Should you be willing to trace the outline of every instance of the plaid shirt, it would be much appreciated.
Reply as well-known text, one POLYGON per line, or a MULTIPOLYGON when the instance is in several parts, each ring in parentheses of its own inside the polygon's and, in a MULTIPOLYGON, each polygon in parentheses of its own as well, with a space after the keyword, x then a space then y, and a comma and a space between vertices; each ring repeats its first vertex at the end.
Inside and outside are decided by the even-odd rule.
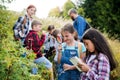
POLYGON ((28 28, 31 26, 30 22, 31 22, 28 17, 27 15, 24 16, 20 17, 22 16, 20 16, 13 27, 15 37, 20 37, 18 35, 18 31, 20 26, 22 23, 24 19, 24 17, 26 17, 26 24, 24 26, 24 30, 23 30, 26 37, 27 35, 29 32, 29 30, 32 28, 28 28))
POLYGON ((25 42, 24 43, 27 49, 31 49, 36 53, 34 54, 38 54, 36 55, 37 57, 35 58, 38 58, 42 56, 42 54, 40 50, 40 49, 43 44, 45 40, 45 35, 42 35, 40 39, 39 36, 36 31, 32 30, 30 30, 30 31, 25 39, 25 42))
POLYGON ((103 54, 99 54, 98 59, 94 59, 96 58, 91 56, 89 59, 91 58, 92 59, 88 62, 87 60, 86 62, 89 66, 91 69, 91 70, 86 73, 84 71, 81 75, 81 80, 109 80, 110 74, 110 64, 108 58, 103 54))

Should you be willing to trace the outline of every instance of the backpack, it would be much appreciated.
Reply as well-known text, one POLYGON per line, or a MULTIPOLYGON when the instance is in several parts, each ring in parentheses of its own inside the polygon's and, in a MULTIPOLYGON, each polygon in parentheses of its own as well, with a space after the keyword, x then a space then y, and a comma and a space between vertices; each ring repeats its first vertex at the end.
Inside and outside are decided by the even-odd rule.
POLYGON ((86 26, 84 31, 89 30, 87 29, 91 28, 91 26, 86 20, 86 26))
POLYGON ((14 37, 15 40, 17 40, 25 38, 26 34, 25 36, 24 27, 25 25, 27 20, 26 15, 22 21, 19 20, 23 17, 19 17, 18 21, 17 21, 13 27, 14 37), (20 23, 19 27, 18 25, 17 27, 17 23, 20 23))

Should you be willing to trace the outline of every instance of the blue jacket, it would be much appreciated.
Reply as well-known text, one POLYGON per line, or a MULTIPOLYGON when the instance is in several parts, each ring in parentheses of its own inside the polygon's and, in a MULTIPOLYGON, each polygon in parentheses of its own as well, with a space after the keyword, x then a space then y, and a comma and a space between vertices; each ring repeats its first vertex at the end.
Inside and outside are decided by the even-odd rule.
POLYGON ((76 30, 77 31, 79 40, 83 39, 82 38, 82 36, 85 31, 86 25, 86 21, 83 17, 79 15, 74 21, 73 25, 76 30))

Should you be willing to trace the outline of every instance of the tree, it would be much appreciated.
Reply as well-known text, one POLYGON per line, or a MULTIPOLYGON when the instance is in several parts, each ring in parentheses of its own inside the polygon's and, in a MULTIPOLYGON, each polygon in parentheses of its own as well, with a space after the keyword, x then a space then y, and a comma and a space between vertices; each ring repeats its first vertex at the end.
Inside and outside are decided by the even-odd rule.
POLYGON ((48 15, 48 16, 52 16, 59 17, 61 12, 59 7, 58 7, 51 9, 48 15))
POLYGON ((100 30, 104 32, 107 32, 109 35, 109 37, 113 37, 114 35, 114 38, 120 39, 120 25, 119 21, 120 17, 119 13, 120 15, 120 10, 118 5, 120 5, 120 0, 104 0, 100 1, 96 0, 86 0, 84 4, 83 5, 85 12, 85 16, 91 18, 92 22, 93 23, 91 23, 94 28, 98 28, 100 30))
POLYGON ((72 8, 76 8, 74 3, 70 0, 69 0, 64 4, 63 9, 63 10, 62 14, 63 18, 69 18, 68 15, 68 10, 72 8))
POLYGON ((4 3, 10 3, 15 0, 0 0, 0 9, 6 9, 6 5, 5 7, 4 3))

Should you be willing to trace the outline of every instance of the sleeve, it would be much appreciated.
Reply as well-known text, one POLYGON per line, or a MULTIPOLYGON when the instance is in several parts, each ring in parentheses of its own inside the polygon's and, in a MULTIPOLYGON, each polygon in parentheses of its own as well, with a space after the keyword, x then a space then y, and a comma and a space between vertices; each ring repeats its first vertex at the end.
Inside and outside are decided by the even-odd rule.
POLYGON ((25 39, 24 43, 24 47, 28 48, 26 49, 31 49, 32 37, 32 36, 29 32, 25 39))
POLYGON ((91 70, 87 72, 87 75, 90 80, 109 80, 110 75, 109 77, 110 71, 110 67, 109 60, 105 57, 99 57, 101 58, 97 61, 99 61, 98 64, 98 74, 95 73, 94 70, 91 69, 91 70))
POLYGON ((22 23, 22 22, 24 18, 23 17, 19 17, 17 21, 14 25, 13 28, 14 35, 17 39, 18 35, 18 30, 21 28, 19 28, 22 23))
POLYGON ((48 32, 45 36, 45 40, 44 43, 45 45, 48 41, 48 35, 49 37, 48 32))
POLYGON ((38 34, 32 34, 33 40, 33 45, 38 48, 40 48, 44 43, 45 39, 45 35, 42 35, 40 39, 38 34))
POLYGON ((14 26, 13 25, 13 30, 14 30, 18 29, 20 25, 21 25, 24 18, 25 17, 19 17, 14 26))
POLYGON ((81 42, 82 48, 82 53, 86 52, 86 48, 84 44, 82 43, 81 42))
POLYGON ((45 35, 42 35, 40 39, 38 37, 37 39, 40 46, 42 46, 44 43, 45 39, 45 35))
POLYGON ((83 20, 80 16, 80 18, 78 18, 76 22, 78 30, 79 30, 78 33, 80 41, 82 38, 82 36, 84 32, 85 23, 84 22, 84 18, 83 20))

